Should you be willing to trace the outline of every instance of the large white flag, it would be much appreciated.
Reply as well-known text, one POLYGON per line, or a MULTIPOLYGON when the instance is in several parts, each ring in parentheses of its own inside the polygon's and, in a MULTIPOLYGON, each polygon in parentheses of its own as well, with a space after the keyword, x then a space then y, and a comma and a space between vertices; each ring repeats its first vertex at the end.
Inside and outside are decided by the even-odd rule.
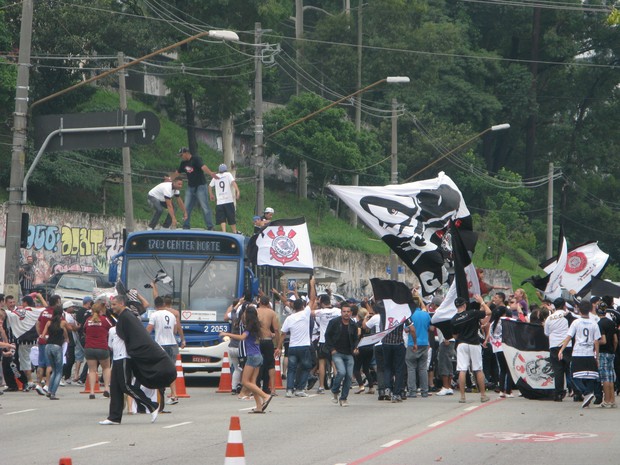
POLYGON ((546 297, 552 300, 561 297, 563 285, 561 280, 566 266, 568 255, 568 249, 566 240, 561 229, 560 234, 560 252, 555 266, 549 275, 549 279, 546 287, 544 293, 546 297))
POLYGON ((305 219, 304 217, 295 219, 282 219, 273 221, 258 234, 256 239, 257 253, 257 264, 286 268, 306 269, 312 271, 314 268, 312 251, 305 219))
POLYGON ((417 276, 421 284, 423 295, 427 296, 432 294, 448 280, 448 271, 445 263, 450 253, 449 249, 450 245, 444 239, 444 232, 452 220, 459 227, 469 250, 473 250, 476 238, 471 231, 471 217, 458 186, 442 171, 437 178, 398 185, 376 186, 348 186, 330 185, 329 188, 353 210, 367 226, 381 238, 417 276))
MULTIPOLYGON (((595 240, 570 249, 568 253, 563 272, 560 277, 560 286, 565 289, 570 290, 574 290, 578 293, 588 286, 589 286, 593 277, 597 277, 603 270, 610 256, 601 250, 595 240)), ((549 274, 556 268, 559 259, 555 257, 546 262, 542 265, 545 272, 549 274)))

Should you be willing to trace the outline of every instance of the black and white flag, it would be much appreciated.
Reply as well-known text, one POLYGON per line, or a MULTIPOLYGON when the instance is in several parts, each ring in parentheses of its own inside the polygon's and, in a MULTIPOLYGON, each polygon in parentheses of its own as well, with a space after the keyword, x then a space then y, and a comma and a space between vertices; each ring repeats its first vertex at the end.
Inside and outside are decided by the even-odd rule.
POLYGON ((411 289, 401 282, 390 280, 384 280, 377 278, 372 278, 371 280, 375 301, 383 301, 385 308, 385 328, 392 328, 400 324, 411 316, 415 308, 411 289))
POLYGON ((554 374, 550 359, 548 340, 544 333, 544 327, 540 325, 520 322, 507 319, 502 319, 502 346, 512 379, 517 388, 525 398, 542 400, 551 399, 554 393, 554 374))
POLYGON ((461 229, 469 250, 473 250, 475 243, 475 236, 471 231, 471 217, 458 186, 442 171, 436 178, 398 185, 376 186, 345 186, 333 185, 327 186, 356 213, 364 223, 380 237, 416 275, 421 283, 423 296, 427 296, 432 294, 448 280, 448 272, 446 264, 449 246, 444 239, 444 234, 451 220, 461 229))
POLYGON ((475 295, 480 295, 480 287, 478 277, 470 255, 462 239, 459 229, 452 224, 450 228, 449 238, 452 245, 452 257, 454 265, 454 278, 446 296, 433 315, 431 322, 435 326, 442 332, 447 339, 453 338, 453 334, 451 324, 451 320, 457 311, 454 301, 457 297, 461 297, 469 301, 475 295))

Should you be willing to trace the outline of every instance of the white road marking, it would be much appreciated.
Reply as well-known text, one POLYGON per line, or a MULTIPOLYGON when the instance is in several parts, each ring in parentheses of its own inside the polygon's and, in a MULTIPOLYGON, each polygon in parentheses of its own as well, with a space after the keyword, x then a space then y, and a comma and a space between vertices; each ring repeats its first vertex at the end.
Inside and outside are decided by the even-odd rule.
POLYGON ((163 429, 166 429, 173 428, 190 424, 194 423, 190 421, 186 422, 180 423, 179 424, 175 424, 163 427, 163 429))
POLYGON ((475 406, 468 407, 463 410, 467 411, 471 411, 476 409, 480 406, 477 405, 473 405, 475 406))
POLYGON ((25 409, 27 410, 16 411, 7 413, 4 415, 13 415, 17 414, 30 412, 38 410, 39 409, 25 409))
POLYGON ((380 447, 385 448, 391 447, 392 446, 401 442, 403 440, 394 440, 380 446, 380 447))
POLYGON ((257 407, 253 406, 251 407, 240 409, 238 410, 240 411, 249 411, 257 407))
POLYGON ((100 442, 87 445, 70 449, 73 450, 81 450, 89 448, 96 447, 102 445, 109 444, 110 442, 111 441, 107 441, 103 442, 100 442))
POLYGON ((432 428, 440 425, 444 423, 446 421, 441 420, 439 421, 437 421, 429 425, 427 426, 431 428, 432 428))

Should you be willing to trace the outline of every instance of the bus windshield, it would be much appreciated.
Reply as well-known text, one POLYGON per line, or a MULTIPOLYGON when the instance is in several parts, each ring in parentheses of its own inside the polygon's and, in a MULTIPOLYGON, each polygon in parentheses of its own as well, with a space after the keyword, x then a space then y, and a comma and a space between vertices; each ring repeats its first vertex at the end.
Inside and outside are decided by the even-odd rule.
MULTIPOLYGON (((168 258, 160 256, 152 257, 127 257, 126 272, 128 288, 142 289, 162 270, 172 281, 168 283, 161 281, 156 283, 159 296, 172 295, 174 306, 182 311, 186 310, 197 311, 208 311, 203 318, 208 321, 222 321, 226 310, 237 296, 240 260, 232 260, 209 258, 168 258)), ((148 298, 148 292, 140 291, 148 298)))

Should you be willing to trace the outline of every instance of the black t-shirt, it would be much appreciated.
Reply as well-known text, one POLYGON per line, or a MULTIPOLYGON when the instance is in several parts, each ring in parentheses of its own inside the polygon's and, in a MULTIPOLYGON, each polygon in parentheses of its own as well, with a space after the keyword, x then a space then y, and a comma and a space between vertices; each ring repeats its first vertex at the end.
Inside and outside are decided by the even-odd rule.
POLYGON ((601 336, 605 336, 606 340, 606 344, 600 344, 599 349, 600 353, 614 354, 613 340, 614 342, 614 335, 616 334, 617 330, 615 323, 607 317, 603 317, 599 320, 598 324, 601 334, 601 336))
POLYGON ((207 184, 206 183, 205 173, 201 170, 204 164, 201 158, 196 156, 192 156, 188 161, 182 161, 179 166, 180 167, 176 170, 180 173, 184 173, 187 175, 188 183, 189 187, 196 187, 207 184))
POLYGON ((480 337, 478 331, 480 327, 480 320, 486 317, 485 311, 477 310, 467 310, 457 314, 452 318, 451 322, 454 334, 457 334, 457 342, 476 345, 481 343, 480 337))
MULTIPOLYGON (((340 333, 338 338, 336 341, 334 349, 339 353, 345 354, 352 355, 353 348, 351 347, 351 343, 349 335, 349 327, 348 325, 340 324, 340 333)), ((349 325, 355 325, 355 323, 350 320, 349 325)))

